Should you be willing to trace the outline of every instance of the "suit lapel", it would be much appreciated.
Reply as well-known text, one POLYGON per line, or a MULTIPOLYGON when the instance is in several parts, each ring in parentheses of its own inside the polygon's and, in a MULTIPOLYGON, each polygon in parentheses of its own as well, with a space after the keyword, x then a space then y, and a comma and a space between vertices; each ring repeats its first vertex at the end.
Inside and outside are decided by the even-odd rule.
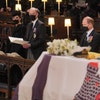
POLYGON ((88 33, 83 33, 83 34, 80 44, 82 46, 84 46, 84 42, 86 41, 86 34, 88 33))
POLYGON ((93 36, 94 34, 94 29, 89 35, 89 36, 93 36))
POLYGON ((34 26, 34 28, 31 28, 31 32, 29 33, 31 33, 29 37, 29 40, 33 39, 31 38, 36 38, 37 31, 36 33, 37 29, 38 23, 38 20, 37 20, 34 26))
MULTIPOLYGON (((89 44, 86 37, 87 33, 83 33, 82 39, 80 44, 81 46, 85 46, 89 44)), ((89 35, 89 37, 94 35, 94 29, 89 35)))

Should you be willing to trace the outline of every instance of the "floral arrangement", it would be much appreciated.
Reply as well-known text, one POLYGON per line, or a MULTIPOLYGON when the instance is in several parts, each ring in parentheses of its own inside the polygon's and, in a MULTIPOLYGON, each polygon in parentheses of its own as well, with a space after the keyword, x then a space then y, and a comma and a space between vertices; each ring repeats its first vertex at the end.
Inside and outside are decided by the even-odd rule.
POLYGON ((62 55, 72 55, 77 48, 78 44, 77 46, 78 43, 77 40, 61 39, 55 39, 51 42, 48 42, 47 44, 48 46, 47 51, 49 54, 62 55))

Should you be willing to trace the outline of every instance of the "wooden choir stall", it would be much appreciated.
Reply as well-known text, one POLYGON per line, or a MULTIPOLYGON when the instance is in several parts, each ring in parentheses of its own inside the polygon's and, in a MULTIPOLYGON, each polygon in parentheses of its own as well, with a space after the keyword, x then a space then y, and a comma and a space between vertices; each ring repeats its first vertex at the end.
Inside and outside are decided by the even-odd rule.
POLYGON ((19 56, 13 56, 5 54, 2 52, 0 52, 0 92, 5 93, 6 98, 10 99, 12 96, 14 92, 14 89, 18 84, 22 78, 34 63, 35 61, 27 59, 25 59, 19 56), (12 82, 12 81, 17 81, 13 83, 12 82))

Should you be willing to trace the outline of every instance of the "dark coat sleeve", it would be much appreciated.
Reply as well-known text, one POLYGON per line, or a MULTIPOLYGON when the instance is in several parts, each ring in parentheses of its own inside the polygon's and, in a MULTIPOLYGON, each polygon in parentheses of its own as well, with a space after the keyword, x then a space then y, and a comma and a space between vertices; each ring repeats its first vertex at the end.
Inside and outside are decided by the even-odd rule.
POLYGON ((92 52, 99 52, 100 46, 100 33, 95 33, 93 37, 93 40, 90 45, 91 45, 92 48, 91 49, 92 52))
POLYGON ((86 38, 85 40, 86 34, 86 33, 82 35, 82 40, 81 38, 80 46, 90 46, 91 48, 91 50, 89 51, 94 52, 100 52, 99 48, 100 50, 100 33, 97 33, 93 30, 90 35, 91 36, 93 36, 93 38, 91 42, 88 42, 86 38))

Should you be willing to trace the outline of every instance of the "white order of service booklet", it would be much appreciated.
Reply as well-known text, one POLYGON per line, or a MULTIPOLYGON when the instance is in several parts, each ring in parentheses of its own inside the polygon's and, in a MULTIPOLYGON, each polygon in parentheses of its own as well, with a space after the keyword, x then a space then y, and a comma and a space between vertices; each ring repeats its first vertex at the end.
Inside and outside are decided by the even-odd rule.
POLYGON ((24 44, 28 43, 28 41, 24 41, 23 38, 12 37, 10 36, 8 37, 10 41, 10 42, 23 45, 24 44))

